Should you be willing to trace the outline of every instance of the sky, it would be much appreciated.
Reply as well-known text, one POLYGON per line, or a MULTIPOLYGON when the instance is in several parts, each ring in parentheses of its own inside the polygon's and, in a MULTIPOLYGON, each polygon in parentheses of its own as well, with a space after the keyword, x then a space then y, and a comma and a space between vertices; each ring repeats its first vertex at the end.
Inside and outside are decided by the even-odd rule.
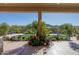
MULTIPOLYGON (((28 13, 23 13, 9 12, 0 12, 0 24, 4 22, 8 23, 10 25, 25 25, 29 24, 38 19, 38 14, 36 13, 30 13, 32 12, 28 13)), ((65 23, 71 23, 73 25, 78 26, 79 24, 79 13, 55 13, 51 12, 53 13, 42 13, 42 20, 46 22, 47 24, 54 25, 61 25, 65 23)))

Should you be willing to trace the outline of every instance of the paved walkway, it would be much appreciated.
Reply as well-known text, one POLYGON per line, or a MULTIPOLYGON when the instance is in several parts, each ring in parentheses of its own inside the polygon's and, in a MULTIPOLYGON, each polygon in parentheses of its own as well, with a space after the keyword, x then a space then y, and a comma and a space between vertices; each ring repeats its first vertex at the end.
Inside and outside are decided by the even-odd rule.
POLYGON ((27 43, 27 41, 12 41, 14 42, 10 41, 3 41, 3 54, 7 54, 11 55, 9 54, 13 55, 17 55, 22 51, 24 50, 24 45, 28 44, 27 43))
POLYGON ((79 42, 75 41, 74 42, 72 41, 64 41, 60 42, 54 42, 54 45, 50 47, 47 51, 47 54, 50 55, 79 55, 79 42))
POLYGON ((4 54, 8 54, 19 55, 17 54, 22 55, 45 55, 43 54, 50 55, 79 55, 79 41, 75 40, 77 41, 64 41, 56 42, 52 42, 52 44, 48 47, 44 47, 46 46, 42 47, 44 46, 36 47, 29 46, 28 47, 27 42, 4 42, 4 54))

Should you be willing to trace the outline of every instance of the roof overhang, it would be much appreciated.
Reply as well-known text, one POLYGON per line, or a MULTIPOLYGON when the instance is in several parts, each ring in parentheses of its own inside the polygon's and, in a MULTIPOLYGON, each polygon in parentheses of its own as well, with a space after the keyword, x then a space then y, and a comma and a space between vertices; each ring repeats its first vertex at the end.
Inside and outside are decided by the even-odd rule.
POLYGON ((79 3, 0 3, 0 12, 30 12, 28 11, 32 12, 30 11, 35 12, 39 11, 46 12, 79 12, 79 3))

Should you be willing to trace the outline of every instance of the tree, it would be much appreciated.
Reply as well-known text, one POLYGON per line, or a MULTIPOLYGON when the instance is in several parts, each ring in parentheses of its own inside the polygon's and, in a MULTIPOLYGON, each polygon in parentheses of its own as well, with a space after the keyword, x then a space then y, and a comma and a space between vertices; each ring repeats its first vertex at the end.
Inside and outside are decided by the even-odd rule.
MULTIPOLYGON (((38 26, 38 22, 37 21, 33 21, 32 24, 28 24, 26 27, 26 31, 24 32, 29 33, 36 33, 37 35, 38 26)), ((46 33, 47 31, 45 22, 42 22, 42 33, 46 33)))
POLYGON ((75 34, 79 34, 79 27, 74 26, 76 27, 74 27, 74 32, 75 34))
POLYGON ((71 36, 73 32, 73 28, 72 24, 69 24, 67 23, 60 26, 60 32, 64 34, 66 34, 70 36, 71 36))
POLYGON ((4 23, 0 24, 0 35, 6 35, 8 33, 9 29, 9 25, 7 23, 4 23))
POLYGON ((10 33, 21 33, 22 28, 20 27, 22 26, 13 25, 11 27, 10 25, 9 32, 10 33))
MULTIPOLYGON (((42 34, 46 34, 47 33, 46 24, 43 20, 42 23, 42 31, 41 29, 42 33, 42 34)), ((37 32, 38 27, 38 23, 39 22, 35 21, 32 23, 33 27, 32 28, 37 32)))

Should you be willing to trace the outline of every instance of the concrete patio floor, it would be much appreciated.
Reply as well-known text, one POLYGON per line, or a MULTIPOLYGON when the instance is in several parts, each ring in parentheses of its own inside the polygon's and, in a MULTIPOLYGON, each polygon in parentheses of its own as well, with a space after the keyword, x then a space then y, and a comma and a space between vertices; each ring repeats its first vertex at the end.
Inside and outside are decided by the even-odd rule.
POLYGON ((20 41, 18 42, 19 41, 15 42, 17 41, 12 42, 8 41, 4 41, 3 44, 4 45, 3 48, 4 49, 3 52, 4 55, 79 55, 79 41, 77 40, 73 41, 57 41, 59 42, 56 41, 52 42, 50 46, 46 47, 47 46, 43 46, 35 47, 27 45, 27 41, 20 41))

